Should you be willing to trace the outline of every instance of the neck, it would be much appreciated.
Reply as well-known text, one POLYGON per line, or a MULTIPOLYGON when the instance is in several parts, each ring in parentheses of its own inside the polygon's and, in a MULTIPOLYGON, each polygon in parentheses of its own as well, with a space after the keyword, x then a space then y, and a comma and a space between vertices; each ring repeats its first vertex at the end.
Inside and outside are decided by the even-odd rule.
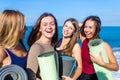
POLYGON ((64 49, 64 47, 65 49, 70 40, 70 38, 64 38, 63 37, 62 42, 60 47, 64 49))
POLYGON ((63 38, 62 41, 62 43, 68 43, 69 42, 71 38, 63 38))
POLYGON ((51 44, 51 39, 47 39, 47 38, 42 37, 37 41, 41 41, 39 42, 46 44, 51 44))
POLYGON ((12 48, 9 49, 14 50, 19 50, 24 47, 23 46, 20 42, 19 42, 12 48))

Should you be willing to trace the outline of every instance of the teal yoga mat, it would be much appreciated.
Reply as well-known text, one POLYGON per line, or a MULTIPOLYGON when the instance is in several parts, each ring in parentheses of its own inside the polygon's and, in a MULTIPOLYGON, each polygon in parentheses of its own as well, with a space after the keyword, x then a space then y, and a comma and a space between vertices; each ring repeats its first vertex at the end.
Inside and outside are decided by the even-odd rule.
POLYGON ((19 66, 11 64, 12 65, 3 66, 5 67, 0 68, 0 80, 28 80, 27 74, 24 69, 19 66))
POLYGON ((61 76, 65 75, 68 76, 72 76, 74 74, 76 67, 76 62, 75 58, 68 56, 60 56, 59 59, 59 74, 60 78, 63 78, 61 76))
MULTIPOLYGON (((97 39, 90 41, 88 45, 91 53, 97 55, 99 55, 100 51, 102 54, 102 56, 105 62, 108 63, 109 63, 107 55, 105 49, 103 42, 101 39, 97 39)), ((98 79, 99 80, 114 80, 112 74, 113 73, 109 70, 103 67, 102 67, 99 65, 95 63, 93 63, 95 69, 98 79)))
POLYGON ((58 73, 59 73, 58 66, 58 57, 56 52, 54 51, 50 51, 52 52, 48 52, 41 54, 43 55, 38 56, 37 60, 38 58, 38 60, 40 71, 41 76, 42 80, 59 80, 58 73))

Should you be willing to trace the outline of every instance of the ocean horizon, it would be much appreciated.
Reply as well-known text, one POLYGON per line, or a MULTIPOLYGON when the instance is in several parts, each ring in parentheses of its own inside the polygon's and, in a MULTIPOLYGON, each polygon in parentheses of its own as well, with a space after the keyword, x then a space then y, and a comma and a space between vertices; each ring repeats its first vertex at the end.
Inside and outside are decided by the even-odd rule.
MULTIPOLYGON (((120 27, 120 26, 100 26, 102 27, 100 33, 100 38, 106 42, 110 45, 116 58, 120 68, 120 27)), ((27 26, 28 29, 27 29, 24 40, 23 39, 26 49, 29 50, 29 47, 27 43, 28 37, 33 27, 34 26, 27 26)), ((120 80, 120 70, 119 68, 119 71, 112 71, 112 72, 114 79, 115 80, 120 80)), ((59 26, 58 29, 58 37, 61 38, 62 38, 62 26, 59 26)), ((78 41, 80 44, 81 46, 81 42, 79 39, 78 41)))

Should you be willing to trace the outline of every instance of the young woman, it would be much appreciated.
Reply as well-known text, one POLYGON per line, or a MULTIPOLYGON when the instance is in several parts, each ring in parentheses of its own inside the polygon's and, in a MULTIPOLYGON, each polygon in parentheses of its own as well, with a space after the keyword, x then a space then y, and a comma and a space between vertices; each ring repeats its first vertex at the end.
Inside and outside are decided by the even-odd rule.
POLYGON ((30 47, 29 54, 28 53, 27 69, 28 75, 30 80, 37 80, 35 79, 39 80, 40 78, 40 71, 38 67, 38 63, 37 58, 40 54, 51 51, 54 51, 54 46, 55 44, 58 40, 58 36, 57 23, 56 19, 52 14, 48 13, 43 13, 38 19, 29 37, 28 43, 30 47))
POLYGON ((59 56, 64 56, 64 55, 73 57, 73 59, 74 57, 77 63, 77 68, 75 72, 72 77, 69 77, 65 75, 62 76, 63 79, 68 80, 75 80, 81 75, 82 69, 81 53, 81 49, 79 43, 77 42, 78 38, 78 33, 79 35, 78 28, 78 23, 76 19, 73 18, 67 19, 64 24, 63 27, 62 31, 63 35, 63 38, 59 40, 57 44, 56 45, 56 51, 57 51, 59 56))
POLYGON ((5 10, 1 13, 0 18, 0 68, 7 65, 14 64, 19 66, 23 68, 24 69, 26 68, 27 56, 27 52, 22 42, 22 40, 24 37, 26 29, 25 23, 25 19, 23 14, 21 12, 14 10, 5 10))
POLYGON ((105 63, 103 60, 102 56, 100 55, 99 57, 95 57, 95 56, 89 53, 90 52, 88 46, 88 42, 95 39, 100 39, 99 33, 100 31, 101 25, 101 21, 99 17, 97 16, 90 16, 88 17, 87 17, 83 23, 83 24, 80 31, 81 31, 81 35, 80 38, 82 41, 82 46, 81 50, 82 56, 83 71, 81 77, 80 76, 79 80, 98 80, 98 79, 95 72, 93 65, 93 62, 98 64, 102 66, 103 67, 108 68, 106 69, 117 71, 119 69, 118 66, 117 62, 114 55, 113 54, 111 47, 107 44, 109 43, 104 42, 105 50, 106 50, 109 61, 109 63, 105 63))

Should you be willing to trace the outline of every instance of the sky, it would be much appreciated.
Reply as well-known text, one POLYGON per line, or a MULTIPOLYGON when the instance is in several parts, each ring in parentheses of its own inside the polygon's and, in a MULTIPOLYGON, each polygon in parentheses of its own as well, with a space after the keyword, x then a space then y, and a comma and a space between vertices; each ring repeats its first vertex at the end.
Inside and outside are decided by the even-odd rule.
POLYGON ((102 22, 102 26, 120 26, 120 0, 0 0, 0 13, 6 9, 10 9, 19 10, 21 12, 25 15, 26 23, 27 26, 34 25, 40 15, 45 12, 52 13, 56 18, 59 26, 62 26, 65 20, 69 18, 74 18, 79 21, 78 22, 82 23, 85 19, 87 17, 91 15, 94 15, 99 16, 102 22))

